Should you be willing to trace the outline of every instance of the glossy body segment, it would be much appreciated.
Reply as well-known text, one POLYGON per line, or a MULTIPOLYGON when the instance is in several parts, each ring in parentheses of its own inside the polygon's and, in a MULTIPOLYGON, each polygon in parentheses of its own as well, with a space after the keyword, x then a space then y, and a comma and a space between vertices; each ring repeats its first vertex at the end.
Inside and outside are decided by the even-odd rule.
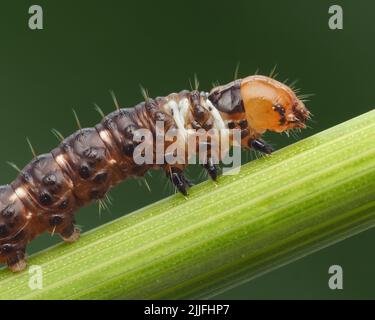
MULTIPOLYGON (((100 123, 93 128, 81 129, 67 138, 56 148, 50 153, 39 156, 27 165, 12 184, 0 188, 0 262, 8 264, 15 272, 24 268, 25 250, 27 243, 40 234, 46 231, 59 234, 67 241, 77 238, 78 229, 74 227, 74 213, 81 207, 102 199, 111 187, 130 177, 142 177, 148 169, 160 167, 156 165, 146 165, 140 166, 134 163, 133 152, 136 144, 133 140, 134 132, 140 128, 148 128, 155 134, 155 121, 163 121, 166 130, 176 125, 172 112, 171 103, 175 103, 178 109, 180 101, 184 100, 184 115, 180 120, 184 128, 195 126, 212 126, 212 118, 208 112, 199 106, 201 99, 201 93, 184 91, 179 94, 173 94, 165 98, 159 97, 154 100, 150 99, 130 109, 121 109, 111 113, 100 123)), ((166 174, 170 175, 170 167, 165 165, 166 174)), ((170 178, 176 182, 176 174, 170 178)), ((179 165, 180 171, 186 166, 179 165)))

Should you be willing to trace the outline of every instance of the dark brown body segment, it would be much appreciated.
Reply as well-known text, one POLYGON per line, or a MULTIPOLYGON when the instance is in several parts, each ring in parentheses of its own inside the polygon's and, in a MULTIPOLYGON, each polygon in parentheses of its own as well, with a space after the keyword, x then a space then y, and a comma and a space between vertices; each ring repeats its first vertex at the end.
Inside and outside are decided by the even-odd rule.
MULTIPOLYGON (((39 156, 25 167, 12 184, 0 187, 0 263, 7 263, 15 272, 23 269, 24 265, 17 266, 20 261, 24 263, 26 245, 38 235, 46 231, 59 234, 67 241, 74 241, 78 237, 79 231, 75 228, 74 214, 77 209, 103 198, 111 187, 128 178, 143 176, 148 169, 159 167, 158 165, 137 165, 133 159, 133 151, 137 144, 132 139, 136 129, 147 128, 155 135, 155 121, 163 121, 165 130, 175 126, 173 117, 165 112, 162 107, 171 99, 189 98, 193 109, 191 112, 192 122, 201 125, 212 120, 198 107, 199 92, 182 91, 178 94, 150 99, 137 105, 133 108, 117 110, 106 116, 101 123, 92 128, 82 129, 63 140, 59 146, 50 153, 39 156)), ((167 165, 162 165, 167 172, 172 172, 167 165)), ((179 170, 184 168, 179 165, 179 170)))

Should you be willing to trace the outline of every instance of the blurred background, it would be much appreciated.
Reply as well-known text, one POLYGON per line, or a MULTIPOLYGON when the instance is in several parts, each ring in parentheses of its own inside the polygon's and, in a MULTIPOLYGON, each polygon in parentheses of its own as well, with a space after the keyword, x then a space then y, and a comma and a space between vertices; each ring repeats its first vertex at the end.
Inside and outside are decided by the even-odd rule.
MULTIPOLYGON (((190 89, 189 81, 197 73, 201 90, 210 90, 213 82, 226 83, 233 80, 236 65, 240 61, 239 78, 256 73, 267 74, 277 65, 278 80, 299 80, 297 86, 302 88, 302 93, 315 93, 308 105, 314 116, 311 127, 300 134, 299 140, 370 110, 374 107, 375 44, 374 1, 301 1, 295 0, 273 1, 194 1, 70 1, 2 1, 0 23, 0 184, 10 183, 18 174, 5 163, 12 161, 22 168, 33 158, 25 140, 29 137, 38 153, 48 152, 59 143, 51 133, 51 128, 57 128, 65 137, 77 129, 71 109, 76 109, 83 126, 91 126, 100 121, 100 116, 94 111, 93 102, 97 103, 107 114, 115 108, 108 91, 113 89, 122 107, 130 107, 141 101, 140 84, 148 89, 150 96, 164 95, 184 89, 190 89), (328 26, 328 8, 334 4, 342 5, 344 13, 344 30, 330 30, 328 26), (44 16, 44 30, 30 30, 28 26, 29 7, 34 4, 42 5, 44 16)), ((220 295, 215 298, 259 299, 264 298, 278 299, 299 298, 313 299, 375 298, 375 230, 369 230, 220 295), (342 265, 344 272, 344 290, 334 292, 328 288, 328 267, 334 264, 342 265)), ((126 181, 111 192, 113 206, 99 216, 97 205, 80 210, 76 217, 79 225, 86 231, 168 196, 172 190, 162 172, 154 172, 148 179, 152 192, 136 181, 126 181)), ((45 234, 32 242, 28 249, 29 255, 60 241, 59 237, 45 234)), ((294 138, 269 133, 266 138, 277 149, 292 143, 294 138)), ((191 167, 187 175, 197 183, 200 170, 191 167)))

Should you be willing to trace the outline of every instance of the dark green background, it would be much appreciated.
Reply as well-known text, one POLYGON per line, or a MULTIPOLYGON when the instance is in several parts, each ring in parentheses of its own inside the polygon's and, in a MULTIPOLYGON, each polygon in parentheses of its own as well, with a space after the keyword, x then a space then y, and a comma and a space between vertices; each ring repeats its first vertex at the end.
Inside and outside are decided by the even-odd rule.
MULTIPOLYGON (((84 126, 92 126, 101 119, 93 109, 93 102, 98 103, 107 113, 114 109, 108 90, 112 88, 123 106, 131 106, 141 100, 139 84, 147 88, 151 96, 163 95, 189 87, 188 79, 197 73, 203 90, 209 90, 213 81, 227 82, 232 80, 236 63, 240 61, 240 76, 252 75, 258 67, 261 73, 268 73, 277 63, 280 79, 300 79, 298 84, 304 92, 316 94, 308 105, 315 115, 310 129, 303 132, 300 137, 308 136, 372 109, 374 100, 375 1, 285 1, 37 1, 8 1, 1 2, 0 33, 0 118, 0 183, 5 184, 15 178, 16 172, 4 163, 10 159, 22 167, 32 158, 24 138, 28 135, 39 153, 49 152, 58 142, 49 130, 57 127, 65 136, 77 129, 70 109, 75 108, 84 126), (31 4, 41 4, 44 10, 44 31, 31 31, 28 27, 28 9, 31 4), (328 7, 333 4, 341 4, 344 10, 344 30, 333 31, 328 28, 328 7)), ((218 296, 224 298, 375 298, 375 230, 370 230, 218 296), (340 264, 344 270, 344 291, 332 291, 328 289, 328 267, 333 264, 340 264)), ((96 207, 82 209, 76 218, 85 231, 167 196, 171 189, 160 172, 154 172, 149 180, 152 190, 151 194, 135 181, 127 181, 110 193, 115 201, 110 212, 104 212, 100 218, 96 207)), ((44 235, 30 245, 29 254, 59 241, 58 237, 44 235)), ((269 133, 266 138, 279 148, 293 142, 293 138, 269 133)), ((197 177, 198 170, 191 170, 192 177, 197 177)))

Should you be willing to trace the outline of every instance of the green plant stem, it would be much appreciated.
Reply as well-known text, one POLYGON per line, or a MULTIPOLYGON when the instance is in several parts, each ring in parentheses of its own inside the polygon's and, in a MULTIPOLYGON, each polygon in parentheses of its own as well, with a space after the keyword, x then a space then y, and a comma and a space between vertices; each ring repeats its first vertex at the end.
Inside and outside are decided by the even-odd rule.
POLYGON ((29 273, 11 274, 7 269, 0 272, 0 299, 86 299, 133 298, 206 298, 246 281, 369 228, 375 225, 375 110, 365 114, 280 150, 269 157, 265 157, 242 166, 239 174, 222 176, 216 185, 209 181, 192 188, 188 200, 177 194, 84 234, 76 244, 61 244, 31 257, 29 264, 41 266, 43 271, 43 290, 33 290, 29 288, 29 273))

